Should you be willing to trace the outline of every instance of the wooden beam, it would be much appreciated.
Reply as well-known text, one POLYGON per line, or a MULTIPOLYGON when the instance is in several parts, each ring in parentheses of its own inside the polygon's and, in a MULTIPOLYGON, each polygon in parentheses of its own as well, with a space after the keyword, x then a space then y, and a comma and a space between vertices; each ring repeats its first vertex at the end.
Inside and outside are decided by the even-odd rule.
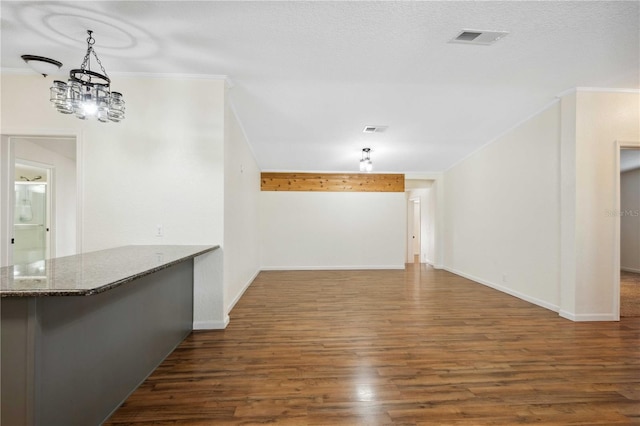
POLYGON ((404 192, 404 174, 341 173, 300 173, 262 172, 261 177, 261 191, 307 191, 330 192, 404 192))

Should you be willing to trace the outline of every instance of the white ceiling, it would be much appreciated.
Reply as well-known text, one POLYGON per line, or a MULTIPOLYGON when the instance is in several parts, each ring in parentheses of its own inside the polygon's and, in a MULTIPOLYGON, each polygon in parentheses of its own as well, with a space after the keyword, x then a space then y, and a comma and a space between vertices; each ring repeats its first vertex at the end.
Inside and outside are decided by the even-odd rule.
POLYGON ((77 151, 75 138, 61 137, 21 137, 13 136, 11 140, 15 143, 26 142, 35 144, 46 150, 48 150, 63 156, 71 160, 75 161, 77 151))
POLYGON ((26 54, 46 56, 64 62, 63 73, 79 66, 86 48, 86 29, 94 29, 95 47, 117 90, 118 73, 147 73, 228 76, 234 85, 229 94, 262 170, 356 171, 362 147, 371 147, 375 171, 428 172, 444 170, 554 101, 559 93, 577 87, 640 88, 640 1, 558 1, 458 2, 454 1, 402 2, 274 2, 152 1, 14 2, 2 0, 1 57, 3 71, 26 67, 19 55, 26 54), (506 31, 510 34, 492 46, 481 46, 447 43, 463 29, 506 31), (387 125, 387 132, 374 134, 361 133, 365 125, 387 125))

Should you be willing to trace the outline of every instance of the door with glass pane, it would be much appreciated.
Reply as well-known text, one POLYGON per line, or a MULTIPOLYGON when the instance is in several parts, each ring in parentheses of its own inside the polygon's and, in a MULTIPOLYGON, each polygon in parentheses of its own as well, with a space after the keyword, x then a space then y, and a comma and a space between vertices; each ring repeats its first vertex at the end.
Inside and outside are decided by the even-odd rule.
POLYGON ((48 257, 48 249, 49 245, 48 236, 48 193, 47 182, 15 181, 15 188, 13 252, 13 265, 26 264, 42 261, 48 257))

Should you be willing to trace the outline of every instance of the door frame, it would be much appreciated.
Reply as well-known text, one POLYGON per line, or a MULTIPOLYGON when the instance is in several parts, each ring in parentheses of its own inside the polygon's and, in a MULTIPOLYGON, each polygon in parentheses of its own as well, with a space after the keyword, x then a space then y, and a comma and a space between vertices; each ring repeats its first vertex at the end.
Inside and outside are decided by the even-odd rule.
POLYGON ((411 259, 414 260, 416 253, 416 244, 417 242, 418 248, 419 263, 422 263, 422 253, 421 234, 422 230, 421 229, 423 225, 422 220, 421 204, 420 197, 416 197, 411 199, 413 203, 413 213, 412 233, 412 237, 416 237, 417 241, 412 241, 412 252, 411 259), (416 221, 416 213, 419 215, 416 221), (415 228, 417 223, 417 229, 415 228))
MULTIPOLYGON (((77 254, 83 252, 82 244, 83 240, 82 226, 83 222, 83 155, 83 140, 82 133, 77 130, 46 130, 4 129, 0 135, 2 139, 0 154, 2 174, 0 178, 0 201, 3 206, 13 206, 10 197, 13 197, 14 187, 13 181, 15 172, 15 150, 13 146, 12 138, 41 138, 57 139, 64 138, 75 139, 76 147, 76 227, 75 250, 77 254)), ((8 261, 8 254, 11 250, 10 243, 10 236, 13 226, 13 215, 2 209, 0 213, 0 236, 0 266, 10 265, 8 261)))
POLYGON ((621 255, 620 251, 621 237, 621 218, 619 213, 621 209, 621 199, 620 186, 621 182, 620 159, 621 149, 640 149, 640 141, 615 141, 615 176, 614 207, 616 214, 613 215, 614 223, 614 248, 613 263, 614 267, 613 288, 613 303, 612 310, 615 322, 620 320, 620 284, 621 276, 620 272, 621 264, 621 255))

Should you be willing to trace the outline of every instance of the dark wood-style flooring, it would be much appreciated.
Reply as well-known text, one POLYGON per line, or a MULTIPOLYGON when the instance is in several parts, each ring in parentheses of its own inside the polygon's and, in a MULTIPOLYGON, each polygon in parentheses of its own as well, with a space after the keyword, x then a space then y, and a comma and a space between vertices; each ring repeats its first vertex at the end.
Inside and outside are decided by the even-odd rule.
POLYGON ((242 425, 273 424, 304 425, 492 425, 538 424, 551 425, 612 425, 640 423, 640 318, 624 318, 619 322, 574 323, 554 313, 447 272, 416 264, 403 271, 298 271, 261 273, 232 311, 228 329, 221 331, 194 332, 182 343, 108 421, 107 425, 140 424, 242 425))
POLYGON ((620 296, 621 297, 620 312, 620 317, 640 317, 640 273, 634 273, 626 271, 621 271, 620 296))

